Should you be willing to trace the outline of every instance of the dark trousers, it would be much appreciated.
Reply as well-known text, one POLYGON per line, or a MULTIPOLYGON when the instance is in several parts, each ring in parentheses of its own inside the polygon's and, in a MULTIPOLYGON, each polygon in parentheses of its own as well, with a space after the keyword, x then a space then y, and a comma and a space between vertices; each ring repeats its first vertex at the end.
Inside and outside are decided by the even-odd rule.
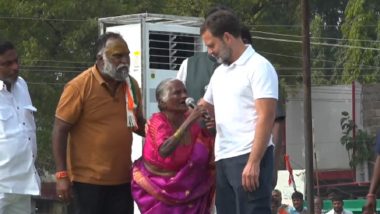
POLYGON ((273 166, 273 146, 267 147, 267 149, 262 159, 260 164, 259 187, 258 189, 252 192, 246 192, 242 186, 242 173, 250 154, 247 154, 231 158, 223 159, 216 162, 216 202, 217 214, 271 214, 271 194, 272 188, 273 166))
POLYGON ((133 199, 131 193, 131 187, 130 183, 119 185, 114 185, 108 186, 102 185, 84 184, 86 183, 73 182, 74 200, 74 206, 75 214, 133 214, 134 208, 133 199))

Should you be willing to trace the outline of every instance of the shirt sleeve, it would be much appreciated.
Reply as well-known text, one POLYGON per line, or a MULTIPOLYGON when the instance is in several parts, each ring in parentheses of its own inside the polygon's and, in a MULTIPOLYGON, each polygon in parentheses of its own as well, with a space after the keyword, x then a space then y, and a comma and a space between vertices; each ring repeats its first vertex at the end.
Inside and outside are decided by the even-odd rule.
POLYGON ((177 74, 176 78, 180 80, 185 84, 187 75, 187 70, 188 58, 186 58, 182 63, 177 73, 177 74))
POLYGON ((267 98, 271 98, 278 99, 278 79, 277 74, 272 65, 268 62, 263 62, 258 65, 252 74, 251 79, 251 86, 253 93, 254 99, 267 98))
POLYGON ((207 87, 207 89, 203 97, 204 100, 208 103, 214 105, 213 100, 213 78, 214 74, 211 78, 207 87))
POLYGON ((148 127, 149 132, 148 132, 153 142, 152 142, 156 147, 157 149, 170 137, 172 133, 172 129, 170 125, 161 117, 154 117, 150 120, 149 129, 148 127))
POLYGON ((148 121, 147 126, 147 131, 143 152, 144 159, 150 163, 158 167, 165 169, 170 169, 170 167, 174 162, 174 158, 172 155, 165 158, 160 156, 159 149, 164 143, 172 134, 172 129, 170 125, 164 120, 162 116, 156 114, 152 116, 152 118, 148 121))
POLYGON ((77 88, 70 84, 67 84, 65 87, 58 104, 56 111, 56 117, 70 124, 75 124, 78 119, 80 116, 82 109, 82 99, 79 92, 78 88, 77 88))

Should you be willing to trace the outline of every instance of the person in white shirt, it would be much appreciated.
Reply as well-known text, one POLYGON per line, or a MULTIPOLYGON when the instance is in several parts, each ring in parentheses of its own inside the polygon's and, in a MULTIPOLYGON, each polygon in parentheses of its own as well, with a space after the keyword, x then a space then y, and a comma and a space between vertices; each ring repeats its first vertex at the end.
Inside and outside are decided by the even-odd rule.
POLYGON ((232 213, 239 214, 252 213, 271 214, 271 198, 273 171, 273 144, 271 138, 271 132, 275 118, 276 104, 278 97, 278 78, 275 70, 269 61, 260 55, 249 45, 245 45, 241 37, 241 25, 239 20, 233 12, 225 10, 220 10, 209 15, 201 27, 201 35, 209 54, 213 55, 221 65, 214 71, 205 95, 199 104, 214 109, 217 133, 215 143, 215 156, 217 176, 216 181, 216 206, 218 214, 228 214, 232 213))
POLYGON ((328 212, 326 213, 329 214, 353 214, 352 212, 343 208, 344 203, 343 199, 339 196, 334 196, 332 199, 333 209, 332 209, 328 212))
POLYGON ((18 55, 13 44, 7 41, 0 41, 0 214, 31 214, 31 195, 40 195, 40 179, 34 165, 36 158, 37 147, 36 142, 36 128, 33 113, 37 110, 32 104, 26 82, 19 75, 19 66, 18 55))

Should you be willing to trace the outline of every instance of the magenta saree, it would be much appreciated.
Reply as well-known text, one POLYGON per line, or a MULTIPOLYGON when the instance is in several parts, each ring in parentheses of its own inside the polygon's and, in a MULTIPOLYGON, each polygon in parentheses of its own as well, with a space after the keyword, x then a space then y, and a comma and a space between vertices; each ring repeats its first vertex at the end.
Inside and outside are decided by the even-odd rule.
POLYGON ((172 135, 173 131, 164 114, 160 113, 155 113, 148 123, 147 129, 146 140, 144 146, 143 157, 136 161, 133 166, 132 185, 132 194, 141 212, 145 214, 161 213, 180 214, 205 214, 210 213, 210 206, 214 192, 215 180, 214 171, 212 161, 213 138, 210 136, 196 124, 192 125, 191 130, 192 143, 189 145, 180 145, 170 157, 164 158, 160 157, 158 153, 159 146, 168 138, 172 135), (148 170, 144 162, 159 168, 169 170, 176 173, 167 176, 159 175, 148 170))

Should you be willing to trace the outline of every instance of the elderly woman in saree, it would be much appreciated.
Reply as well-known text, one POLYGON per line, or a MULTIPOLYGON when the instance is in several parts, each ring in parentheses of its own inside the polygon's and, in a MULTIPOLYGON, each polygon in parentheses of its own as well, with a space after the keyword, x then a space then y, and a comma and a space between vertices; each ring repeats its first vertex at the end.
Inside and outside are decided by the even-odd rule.
POLYGON ((192 111, 187 107, 185 101, 187 97, 186 89, 184 85, 180 80, 174 79, 168 79, 161 82, 156 89, 156 98, 160 112, 153 114, 146 126, 146 134, 145 143, 143 149, 143 156, 135 162, 133 167, 132 194, 141 212, 145 214, 159 213, 182 214, 206 214, 211 212, 211 204, 214 193, 215 180, 213 160, 213 146, 214 138, 208 129, 215 126, 214 120, 208 116, 204 116, 206 111, 202 106, 196 106, 192 111), (200 125, 201 120, 205 121, 206 127, 200 125))

